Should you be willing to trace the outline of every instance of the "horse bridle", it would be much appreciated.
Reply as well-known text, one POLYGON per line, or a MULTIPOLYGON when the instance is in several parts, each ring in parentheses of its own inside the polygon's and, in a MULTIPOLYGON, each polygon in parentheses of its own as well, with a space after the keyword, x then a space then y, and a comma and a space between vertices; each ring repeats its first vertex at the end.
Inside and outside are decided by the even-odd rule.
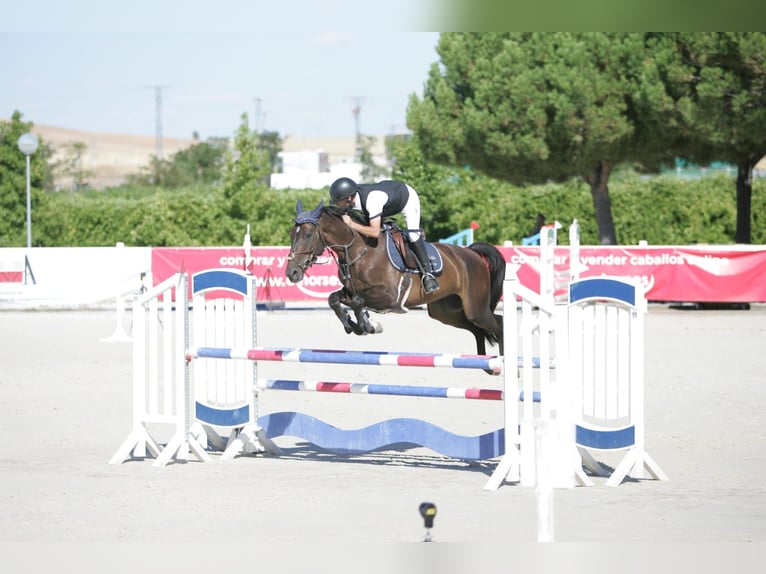
POLYGON ((365 243, 365 246, 357 256, 350 260, 349 250, 354 244, 359 233, 349 226, 347 226, 351 234, 351 241, 346 244, 329 244, 323 235, 317 219, 310 217, 300 219, 296 218, 296 227, 306 223, 314 225, 317 229, 317 237, 311 249, 307 251, 295 252, 292 245, 291 250, 286 259, 291 262, 297 255, 303 255, 307 254, 311 255, 301 267, 304 272, 315 262, 319 254, 323 252, 325 249, 329 250, 336 261, 342 280, 349 280, 353 284, 351 272, 351 267, 361 259, 369 249, 369 245, 365 243), (334 248, 338 248, 343 250, 343 262, 334 248), (317 254, 317 248, 321 240, 322 249, 317 254))
POLYGON ((297 239, 297 231, 291 247, 291 251, 287 257, 287 261, 292 261, 296 256, 303 255, 310 255, 306 259, 304 263, 300 265, 302 271, 306 271, 316 260, 318 256, 327 246, 319 228, 318 222, 309 220, 301 221, 296 220, 296 229, 304 223, 309 223, 317 227, 317 236, 310 250, 304 251, 296 252, 294 247, 295 239, 297 239), (323 247, 319 253, 316 253, 317 245, 321 239, 323 247))

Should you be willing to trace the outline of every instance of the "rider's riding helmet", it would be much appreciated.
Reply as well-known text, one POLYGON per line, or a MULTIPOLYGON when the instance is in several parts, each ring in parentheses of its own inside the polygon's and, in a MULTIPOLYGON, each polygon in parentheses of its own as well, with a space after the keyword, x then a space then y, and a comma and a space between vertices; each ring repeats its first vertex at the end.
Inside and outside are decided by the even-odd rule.
POLYGON ((330 188, 330 193, 331 203, 336 203, 340 200, 355 194, 357 190, 357 183, 350 178, 342 177, 333 182, 330 188))

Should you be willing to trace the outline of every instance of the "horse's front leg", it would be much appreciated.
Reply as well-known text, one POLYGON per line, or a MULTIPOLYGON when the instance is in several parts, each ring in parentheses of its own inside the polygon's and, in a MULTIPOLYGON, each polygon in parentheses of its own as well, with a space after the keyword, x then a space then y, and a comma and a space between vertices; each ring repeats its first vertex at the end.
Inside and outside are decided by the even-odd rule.
POLYGON ((342 324, 346 333, 354 332, 358 329, 358 325, 354 323, 343 305, 346 298, 343 288, 341 290, 331 293, 328 299, 329 306, 334 312, 342 324))
POLYGON ((372 323, 369 319, 369 315, 365 306, 365 300, 357 294, 350 298, 344 288, 342 290, 332 293, 328 299, 330 306, 342 323, 346 332, 361 335, 381 332, 383 328, 377 323, 372 323), (356 321, 354 321, 344 307, 344 305, 348 307, 353 311, 356 321))
POLYGON ((372 323, 369 318, 369 313, 366 304, 365 299, 356 293, 353 297, 347 299, 346 303, 354 313, 356 319, 356 323, 351 321, 352 325, 355 325, 354 333, 358 335, 372 334, 381 332, 383 328, 377 323, 372 323))

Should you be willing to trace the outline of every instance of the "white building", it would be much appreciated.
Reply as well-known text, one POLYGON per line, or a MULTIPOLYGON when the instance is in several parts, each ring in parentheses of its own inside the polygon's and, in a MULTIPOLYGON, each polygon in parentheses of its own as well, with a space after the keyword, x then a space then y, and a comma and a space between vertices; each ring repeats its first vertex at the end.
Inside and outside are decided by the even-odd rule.
MULTIPOLYGON (((362 180, 361 176, 363 165, 355 161, 355 138, 303 138, 292 136, 286 136, 282 152, 278 153, 282 164, 282 172, 271 174, 270 186, 275 189, 319 189, 330 186, 333 181, 340 177, 348 177, 358 182, 362 180)), ((378 137, 372 148, 373 160, 377 165, 386 166, 387 162, 383 137, 378 137)))
POLYGON ((340 177, 348 177, 357 181, 361 180, 362 164, 351 161, 329 164, 328 155, 324 150, 319 149, 312 151, 283 151, 278 154, 282 161, 282 173, 273 173, 270 177, 270 187, 276 189, 319 189, 330 186, 333 181, 340 177))

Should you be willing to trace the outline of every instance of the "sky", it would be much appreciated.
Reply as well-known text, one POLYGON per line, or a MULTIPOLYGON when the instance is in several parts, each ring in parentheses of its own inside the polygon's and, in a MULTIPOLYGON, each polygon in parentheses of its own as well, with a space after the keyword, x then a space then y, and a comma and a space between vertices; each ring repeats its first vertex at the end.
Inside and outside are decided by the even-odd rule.
MULTIPOLYGON (((590 6, 609 5, 609 10, 586 10, 569 0, 548 0, 542 3, 518 3, 493 0, 0 0, 0 118, 8 118, 16 109, 35 124, 99 132, 156 135, 158 120, 164 137, 230 137, 247 112, 250 128, 308 137, 354 136, 357 124, 352 110, 359 104, 358 127, 364 136, 406 132, 406 106, 411 93, 421 96, 431 65, 439 61, 436 47, 440 33, 427 30, 495 30, 509 24, 518 29, 600 27, 592 15, 609 16, 601 25, 614 30, 626 24, 636 27, 642 14, 655 14, 651 9, 633 10, 632 3, 664 3, 668 0, 629 0, 622 11, 613 9, 612 0, 581 0, 590 6), (161 107, 157 114, 156 87, 160 87, 161 107)), ((684 8, 693 0, 671 0, 684 8)))
POLYGON ((163 137, 229 137, 238 129, 243 112, 248 114, 249 127, 288 135, 312 137, 354 136, 357 124, 352 110, 358 106, 358 128, 364 136, 406 132, 406 107, 411 93, 421 97, 431 64, 437 63, 438 32, 418 31, 418 3, 413 0, 388 0, 376 3, 353 0, 67 0, 0 0, 0 49, 1 59, 0 117, 7 118, 16 110, 35 124, 98 132, 155 135, 159 118, 163 137), (158 91, 161 96, 159 115, 156 104, 158 91))

